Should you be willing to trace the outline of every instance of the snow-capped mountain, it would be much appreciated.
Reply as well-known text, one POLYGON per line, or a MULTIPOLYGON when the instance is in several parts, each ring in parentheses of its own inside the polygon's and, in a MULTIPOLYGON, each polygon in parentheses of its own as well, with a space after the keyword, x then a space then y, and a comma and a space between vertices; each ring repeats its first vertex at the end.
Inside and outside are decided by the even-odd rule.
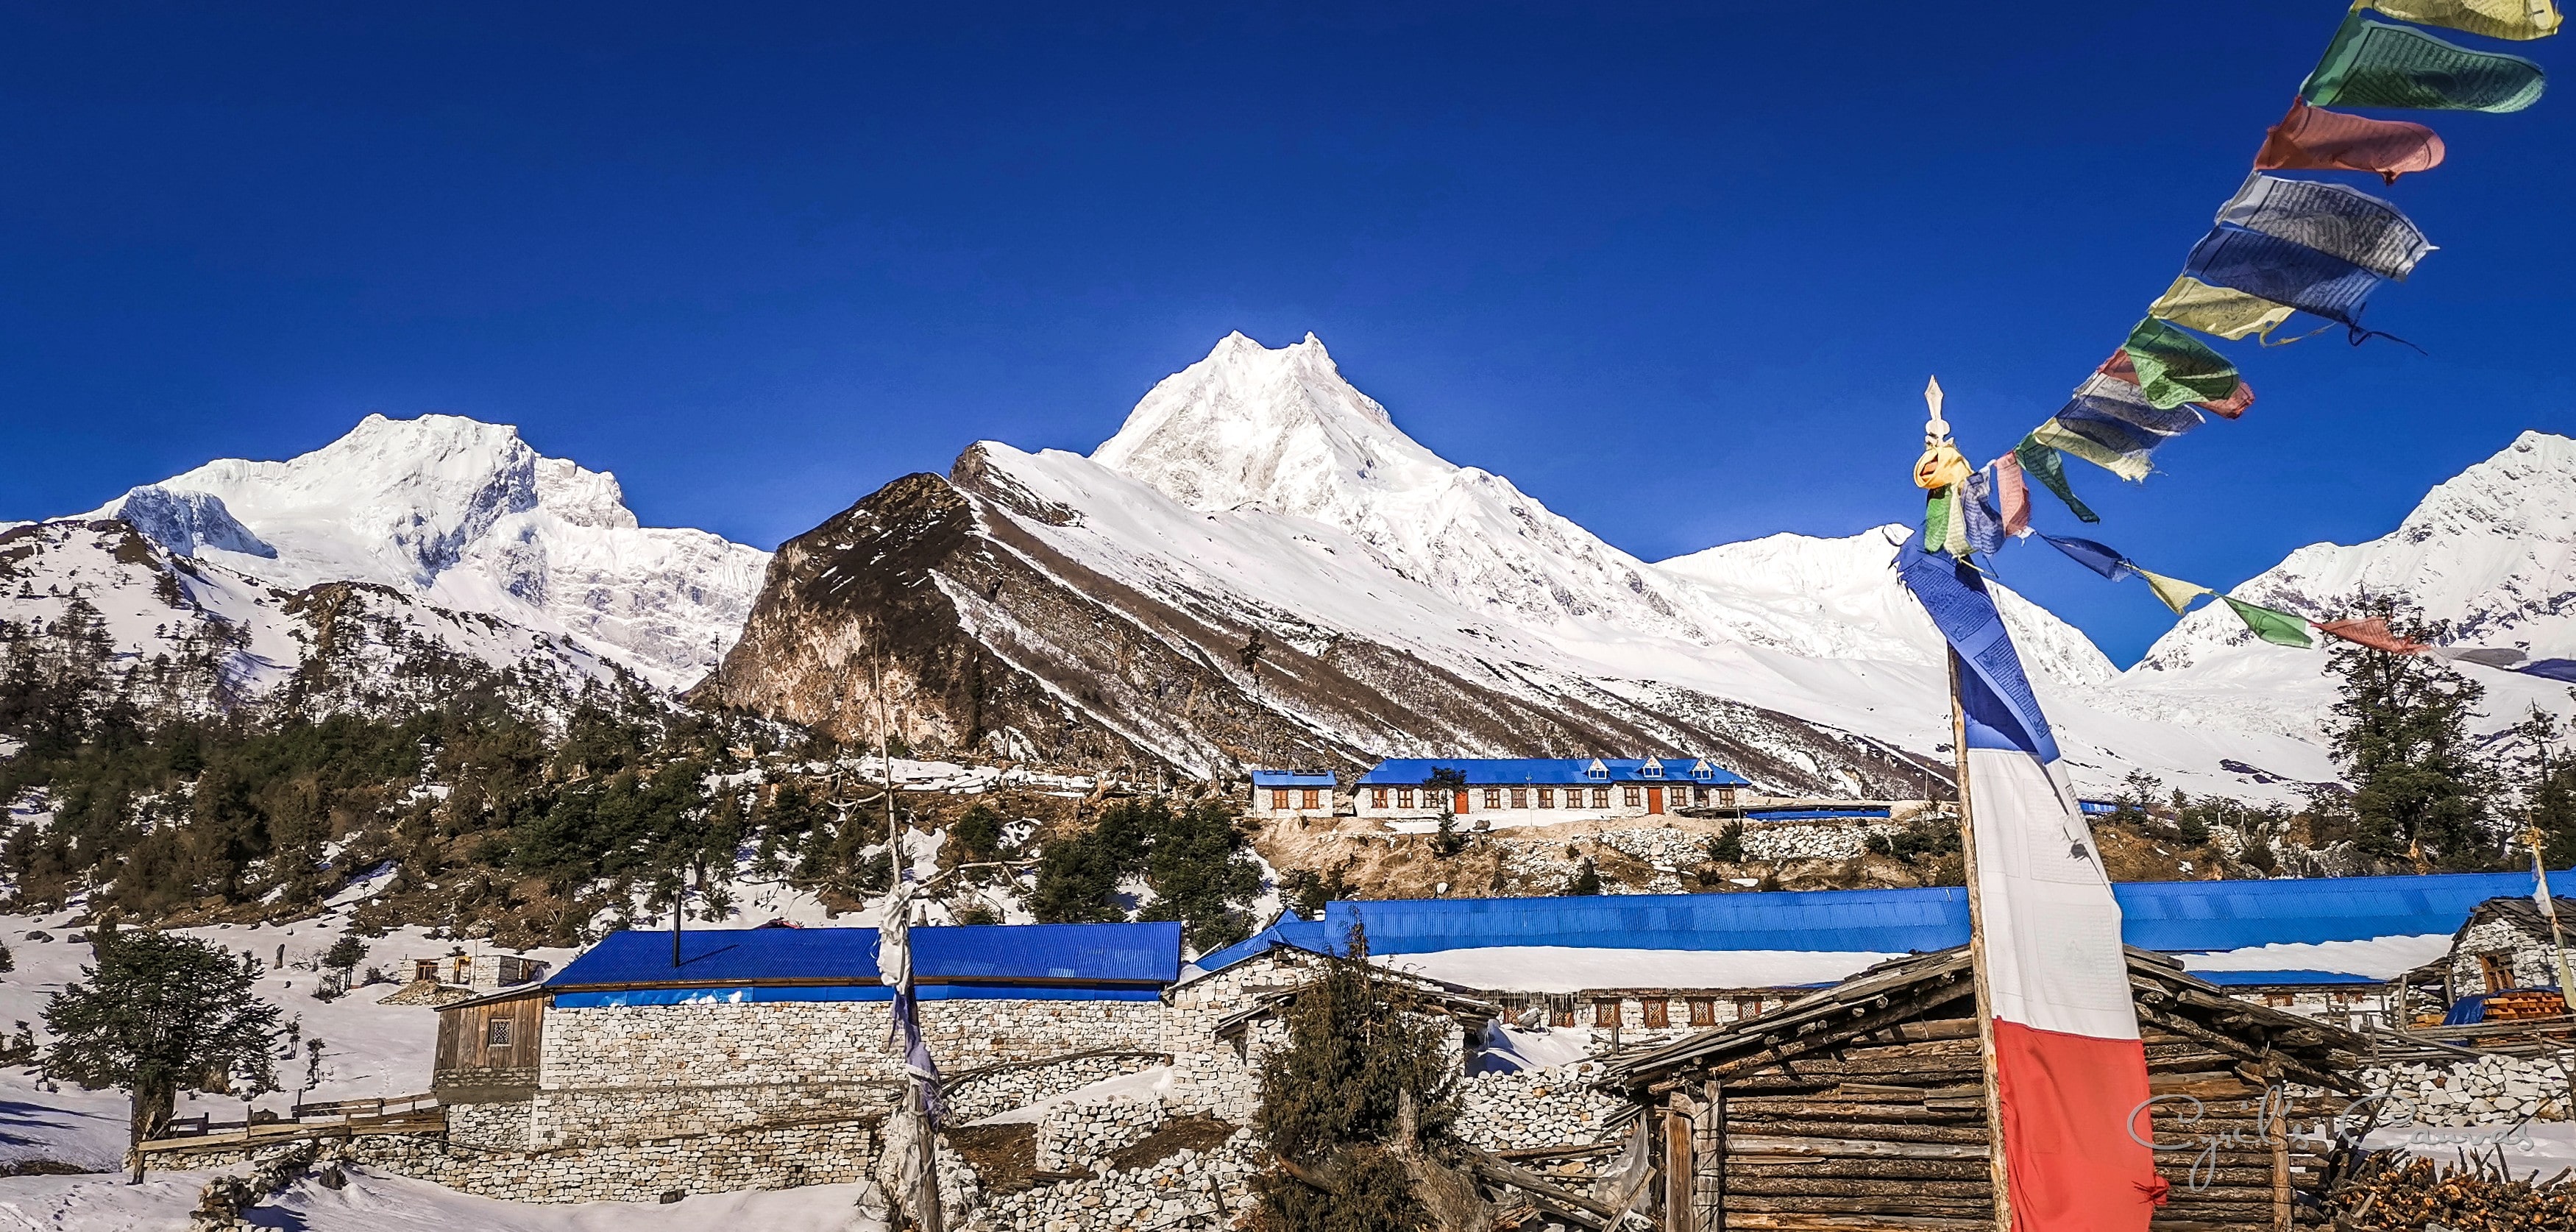
MULTIPOLYGON (((1119 432, 1089 456, 982 442, 968 449, 948 478, 910 476, 787 546, 725 676, 727 698, 786 717, 866 730, 891 711, 915 741, 985 742, 998 749, 1160 757, 1201 772, 1300 758, 1348 763, 1405 751, 1524 753, 1696 748, 1727 751, 1758 780, 1792 790, 1896 790, 1915 783, 1947 736, 1940 639, 1898 587, 1890 564, 1906 531, 1888 526, 1844 540, 1782 535, 1650 564, 1604 542, 1492 473, 1447 462, 1397 429, 1386 409, 1350 386, 1316 338, 1270 350, 1238 334, 1146 394, 1119 432), (870 647, 893 704, 887 711, 851 662, 870 647)), ((2122 676, 2080 632, 2009 593, 2004 608, 2047 699, 2079 783, 2100 789, 2141 765, 2195 791, 2269 791, 2266 781, 2328 778, 2322 751, 2293 732, 2163 722, 2162 712, 2196 700, 2184 690, 2142 707, 2125 699, 2122 676)))
POLYGON ((219 460, 118 497, 80 520, 121 518, 160 547, 276 589, 294 591, 329 582, 373 583, 446 611, 488 614, 538 634, 560 637, 667 690, 703 676, 717 648, 740 628, 768 555, 700 530, 643 528, 625 505, 615 477, 536 453, 512 428, 444 414, 399 421, 371 414, 340 440, 288 461, 219 460))
MULTIPOLYGON (((2576 439, 2528 430, 2502 451, 2432 489, 2394 532, 2363 544, 2310 544, 2229 592, 2241 599, 2323 621, 2352 616, 2365 594, 2405 596, 2431 618, 2451 623, 2450 645, 2520 648, 2533 658, 2576 657, 2576 439)), ((2322 653, 2285 652, 2257 641, 2228 613, 2213 603, 2183 618, 2125 677, 2134 695, 2150 699, 2178 692, 2231 700, 2241 710, 2268 712, 2283 724, 2319 731, 2334 693, 2322 653)), ((2485 727, 2501 728, 2537 705, 2563 715, 2569 709, 2566 686, 2507 672, 2468 668, 2488 690, 2485 727)))

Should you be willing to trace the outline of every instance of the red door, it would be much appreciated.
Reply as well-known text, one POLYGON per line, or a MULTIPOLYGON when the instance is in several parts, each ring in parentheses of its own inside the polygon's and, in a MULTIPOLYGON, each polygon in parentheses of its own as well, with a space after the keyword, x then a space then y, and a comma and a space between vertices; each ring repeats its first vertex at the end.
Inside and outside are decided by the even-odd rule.
POLYGON ((1454 812, 1458 814, 1464 814, 1470 811, 1470 800, 1469 793, 1462 789, 1455 792, 1454 807, 1454 812))
POLYGON ((1660 814, 1664 812, 1664 789, 1657 786, 1650 786, 1646 789, 1647 795, 1647 810, 1649 814, 1660 814))

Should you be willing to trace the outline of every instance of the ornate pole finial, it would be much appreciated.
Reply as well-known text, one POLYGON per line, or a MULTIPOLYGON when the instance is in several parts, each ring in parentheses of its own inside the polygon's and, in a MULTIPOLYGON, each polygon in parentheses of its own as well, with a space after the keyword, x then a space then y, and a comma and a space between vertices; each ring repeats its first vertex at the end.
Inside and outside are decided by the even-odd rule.
POLYGON ((1929 448, 1948 442, 1950 435, 1950 428, 1943 416, 1943 405, 1944 395, 1936 376, 1927 380, 1924 395, 1928 410, 1925 432, 1925 446, 1929 448))

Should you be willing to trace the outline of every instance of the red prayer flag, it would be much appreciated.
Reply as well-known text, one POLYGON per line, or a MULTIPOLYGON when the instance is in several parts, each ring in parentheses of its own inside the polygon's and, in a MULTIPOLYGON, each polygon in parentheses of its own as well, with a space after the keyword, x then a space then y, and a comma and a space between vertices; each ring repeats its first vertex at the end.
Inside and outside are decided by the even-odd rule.
POLYGON ((2002 527, 2007 534, 2019 537, 2029 530, 2031 508, 2026 479, 2017 456, 2008 452, 1994 461, 1994 485, 1999 504, 2002 527))
POLYGON ((2425 171, 2441 163, 2446 150, 2441 138, 2428 127, 2412 123, 2373 119, 2315 108, 2302 99, 2296 99, 2282 122, 2270 128, 2253 166, 2258 170, 2344 170, 2376 173, 2391 183, 2403 173, 2425 171))
POLYGON ((2426 645, 2395 635, 2383 617, 2318 623, 2316 627, 2324 632, 2354 643, 2396 654, 2417 654, 2427 649, 2426 645))

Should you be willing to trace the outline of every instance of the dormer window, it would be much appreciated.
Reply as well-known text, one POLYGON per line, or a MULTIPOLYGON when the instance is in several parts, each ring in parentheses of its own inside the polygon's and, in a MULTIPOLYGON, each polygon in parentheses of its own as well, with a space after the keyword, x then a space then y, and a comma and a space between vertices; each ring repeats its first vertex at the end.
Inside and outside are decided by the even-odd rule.
POLYGON ((1584 777, 1589 780, 1606 782, 1610 776, 1609 770, 1603 761, 1597 758, 1592 760, 1584 772, 1584 777))
POLYGON ((1664 768, 1659 760, 1650 757, 1641 764, 1639 771, 1640 778, 1664 778, 1664 768))
POLYGON ((1691 775, 1694 779, 1705 780, 1714 779, 1715 768, 1705 759, 1701 759, 1694 764, 1691 771, 1691 775))

